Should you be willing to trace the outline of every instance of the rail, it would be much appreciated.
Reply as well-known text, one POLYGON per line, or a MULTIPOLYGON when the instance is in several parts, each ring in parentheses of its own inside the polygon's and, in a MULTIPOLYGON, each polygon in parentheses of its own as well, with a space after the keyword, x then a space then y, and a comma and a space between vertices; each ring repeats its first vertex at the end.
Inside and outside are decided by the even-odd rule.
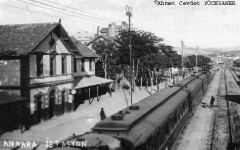
MULTIPOLYGON (((231 116, 229 108, 229 102, 228 98, 226 98, 227 104, 227 109, 228 117, 229 131, 229 136, 230 140, 229 147, 231 150, 232 146, 232 142, 233 144, 232 139, 232 131, 231 120, 231 116)), ((228 89, 226 75, 226 71, 224 68, 224 73, 225 85, 226 95, 228 95, 229 94, 228 89)))

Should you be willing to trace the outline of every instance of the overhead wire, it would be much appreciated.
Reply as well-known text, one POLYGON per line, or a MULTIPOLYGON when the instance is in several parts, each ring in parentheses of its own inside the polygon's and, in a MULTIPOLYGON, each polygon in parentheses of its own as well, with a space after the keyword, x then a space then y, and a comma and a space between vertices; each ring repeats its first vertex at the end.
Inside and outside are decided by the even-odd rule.
MULTIPOLYGON (((42 8, 53 11, 63 13, 61 14, 69 15, 76 18, 81 19, 89 20, 90 21, 95 22, 108 23, 106 21, 100 20, 96 20, 92 18, 88 18, 83 16, 77 15, 73 13, 69 14, 70 13, 63 12, 61 11, 66 11, 64 9, 60 9, 60 7, 58 10, 49 8, 45 6, 45 7, 38 4, 33 3, 22 0, 16 0, 27 4, 28 4, 42 8)), ((52 6, 50 5, 49 5, 50 7, 52 6)))
POLYGON ((90 16, 90 17, 87 15, 81 14, 70 10, 64 9, 66 8, 61 8, 51 5, 41 2, 34 0, 28 0, 34 3, 38 3, 38 4, 46 6, 51 7, 55 9, 62 10, 62 11, 70 13, 79 15, 79 16, 88 18, 91 19, 89 18, 94 19, 98 19, 99 21, 103 21, 103 20, 99 18, 95 18, 90 16))
MULTIPOLYGON (((37 11, 35 11, 28 9, 15 6, 4 3, 0 3, 2 5, 4 5, 8 7, 19 9, 21 10, 31 12, 29 13, 34 13, 46 16, 53 18, 58 18, 59 20, 59 17, 57 16, 50 15, 45 13, 41 13, 37 11)), ((74 20, 67 18, 64 19, 70 20, 81 23, 84 23, 77 20, 74 20)), ((85 25, 85 23, 91 25, 93 26, 96 27, 99 25, 95 25, 95 26, 92 24, 84 22, 85 25)))
POLYGON ((55 4, 59 6, 68 8, 74 10, 75 10, 86 15, 91 16, 98 17, 102 19, 105 19, 110 21, 114 20, 122 22, 121 21, 121 20, 114 19, 102 16, 94 14, 80 10, 75 8, 63 5, 56 2, 55 2, 48 0, 44 0, 53 4, 55 4), (88 14, 85 14, 86 13, 88 14))

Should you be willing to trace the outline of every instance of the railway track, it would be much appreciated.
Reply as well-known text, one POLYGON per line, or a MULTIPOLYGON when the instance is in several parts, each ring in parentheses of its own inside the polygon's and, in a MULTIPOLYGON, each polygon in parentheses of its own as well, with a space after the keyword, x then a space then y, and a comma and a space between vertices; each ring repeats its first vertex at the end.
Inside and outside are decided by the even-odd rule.
POLYGON ((236 83, 233 77, 228 69, 224 69, 221 73, 220 86, 218 92, 218 96, 216 97, 217 101, 218 108, 215 111, 214 119, 213 124, 212 138, 212 142, 210 148, 212 150, 218 149, 219 150, 239 150, 240 148, 239 144, 240 136, 240 131, 238 131, 240 127, 239 113, 237 112, 240 112, 240 105, 233 102, 232 103, 232 99, 237 98, 240 94, 240 89, 238 85, 236 83))

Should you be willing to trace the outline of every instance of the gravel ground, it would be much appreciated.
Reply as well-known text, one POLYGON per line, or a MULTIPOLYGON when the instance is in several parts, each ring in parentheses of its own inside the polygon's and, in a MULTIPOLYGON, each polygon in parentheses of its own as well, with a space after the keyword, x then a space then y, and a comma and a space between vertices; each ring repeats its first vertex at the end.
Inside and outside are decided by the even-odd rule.
POLYGON ((219 84, 221 72, 219 70, 215 75, 206 92, 202 99, 202 103, 206 103, 205 107, 204 108, 200 102, 200 104, 196 109, 185 128, 185 129, 177 142, 177 150, 205 150, 209 149, 210 145, 211 145, 212 133, 214 118, 214 113, 217 108, 217 104, 215 100, 214 106, 213 108, 209 107, 209 104, 211 96, 217 97, 216 96, 218 93, 219 84))

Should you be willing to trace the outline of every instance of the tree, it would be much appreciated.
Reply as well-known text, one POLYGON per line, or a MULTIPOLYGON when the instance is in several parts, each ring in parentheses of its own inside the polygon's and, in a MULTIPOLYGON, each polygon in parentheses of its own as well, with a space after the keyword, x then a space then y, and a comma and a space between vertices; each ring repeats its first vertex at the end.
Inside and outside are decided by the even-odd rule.
POLYGON ((173 47, 168 45, 162 44, 159 45, 159 46, 162 53, 163 53, 164 57, 163 56, 164 60, 162 63, 162 64, 161 68, 165 69, 168 75, 167 78, 170 74, 170 78, 172 78, 172 67, 176 68, 179 67, 180 67, 181 63, 181 56, 177 54, 177 52, 173 50, 173 47))
MULTIPOLYGON (((187 68, 191 71, 195 69, 194 68, 196 65, 196 55, 190 55, 186 57, 185 56, 184 62, 186 63, 184 63, 186 67, 187 68)), ((198 61, 199 63, 199 60, 198 61)))
POLYGON ((233 65, 237 67, 240 67, 240 59, 235 60, 233 61, 233 65))
MULTIPOLYGON (((152 33, 138 30, 131 30, 132 51, 133 69, 134 74, 133 75, 133 80, 136 81, 139 71, 139 66, 140 64, 143 69, 149 68, 146 61, 146 56, 157 55, 159 51, 159 49, 157 45, 159 42, 163 41, 163 39, 156 36, 152 33)), ((118 46, 117 47, 117 55, 116 53, 118 64, 121 64, 122 69, 125 73, 129 72, 130 66, 130 58, 129 37, 129 32, 125 30, 123 30, 119 35, 116 40, 115 40, 118 46)))
POLYGON ((203 69, 207 69, 207 66, 208 68, 210 61, 211 63, 211 59, 208 57, 203 55, 199 55, 198 58, 198 65, 199 63, 198 67, 199 66, 203 69))
POLYGON ((114 59, 114 55, 116 50, 116 46, 114 42, 110 42, 102 40, 98 39, 100 40, 95 41, 92 46, 92 47, 100 57, 100 61, 102 64, 103 69, 104 71, 104 75, 106 79, 108 75, 108 71, 109 72, 112 70, 117 69, 114 66, 115 63, 116 65, 116 61, 114 59))
MULTIPOLYGON (((211 61, 212 60, 208 57, 202 55, 198 55, 197 58, 197 63, 198 67, 201 67, 202 69, 206 69, 209 64, 211 61)), ((196 56, 194 55, 190 55, 186 57, 185 60, 185 65, 189 70, 193 70, 193 67, 197 66, 196 65, 196 56)))

